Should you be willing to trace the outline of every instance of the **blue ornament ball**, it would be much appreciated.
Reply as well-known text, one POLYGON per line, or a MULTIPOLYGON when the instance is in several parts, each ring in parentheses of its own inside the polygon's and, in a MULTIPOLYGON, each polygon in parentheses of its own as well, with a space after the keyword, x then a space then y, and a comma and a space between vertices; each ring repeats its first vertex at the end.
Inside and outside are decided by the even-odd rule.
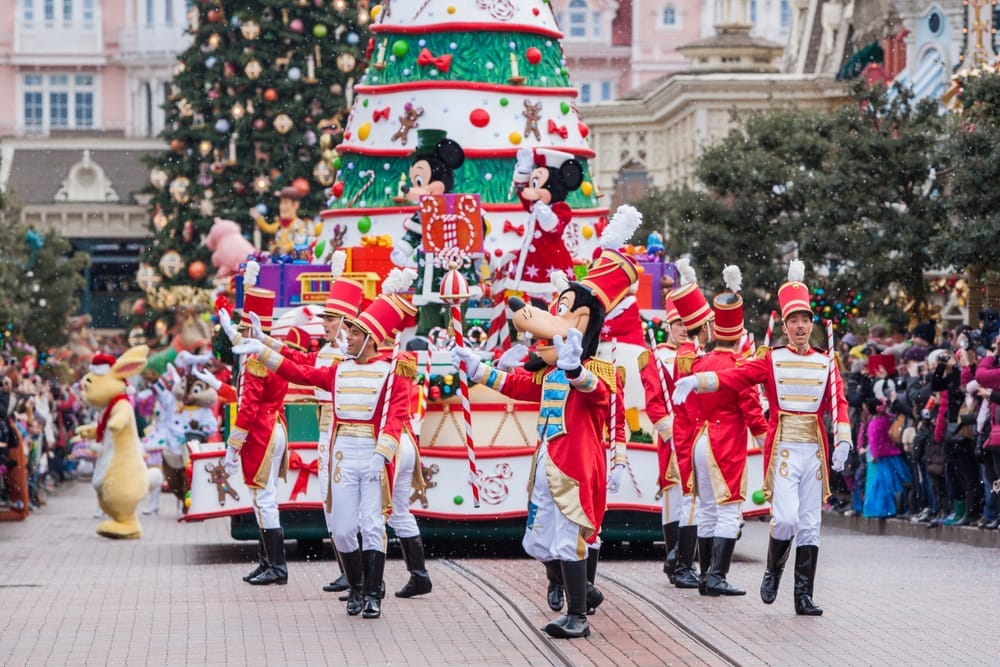
POLYGON ((268 208, 266 204, 262 203, 258 203, 255 208, 262 216, 266 216, 268 212, 268 208))
POLYGON ((219 133, 228 133, 231 127, 229 121, 223 118, 221 118, 216 121, 215 126, 215 130, 219 133))
POLYGON ((358 34, 352 31, 346 35, 346 40, 347 44, 352 45, 356 45, 360 42, 360 38, 358 34))

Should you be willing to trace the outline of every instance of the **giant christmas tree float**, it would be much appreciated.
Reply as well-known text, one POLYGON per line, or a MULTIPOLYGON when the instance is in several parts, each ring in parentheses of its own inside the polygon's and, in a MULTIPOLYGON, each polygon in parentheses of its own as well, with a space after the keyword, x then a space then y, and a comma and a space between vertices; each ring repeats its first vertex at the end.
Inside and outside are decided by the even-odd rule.
POLYGON ((152 237, 137 278, 154 310, 199 305, 211 308, 212 251, 202 243, 217 216, 234 221, 239 228, 220 242, 226 246, 256 235, 266 251, 275 235, 283 235, 288 243, 273 247, 276 255, 307 254, 314 217, 324 205, 323 188, 333 184, 332 159, 350 103, 351 90, 364 69, 363 48, 367 40, 368 0, 307 1, 303 0, 194 0, 188 15, 192 44, 178 59, 168 100, 166 128, 162 135, 170 149, 151 159, 150 184, 152 237), (302 223, 291 228, 283 218, 295 208, 302 223))
POLYGON ((427 250, 450 241, 454 245, 433 268, 438 277, 447 270, 447 263, 454 261, 471 273, 473 286, 491 271, 483 265, 492 264, 494 295, 509 289, 540 295, 550 292, 549 269, 573 269, 549 258, 551 245, 581 266, 588 262, 607 215, 589 178, 586 160, 594 155, 588 144, 588 129, 577 109, 560 42, 561 35, 549 4, 541 0, 423 0, 415 3, 395 0, 372 7, 371 37, 367 44, 368 69, 355 88, 356 94, 334 166, 336 170, 329 210, 323 211, 325 237, 339 236, 347 246, 393 246, 395 263, 410 262, 427 282, 415 302, 433 302, 438 285, 432 283, 427 250), (425 210, 424 217, 437 216, 441 227, 420 239, 419 200, 408 190, 428 185, 414 164, 422 157, 447 163, 451 198, 446 209, 425 210), (537 167, 547 167, 552 179, 564 177, 548 208, 530 213, 518 198, 522 187, 534 187, 537 167), (472 227, 482 223, 458 209, 469 204, 459 193, 479 195, 483 224, 481 255, 461 243, 475 236, 472 227), (464 158, 455 166, 448 147, 435 153, 442 141, 457 143, 464 158), (520 148, 524 175, 514 178, 520 148))

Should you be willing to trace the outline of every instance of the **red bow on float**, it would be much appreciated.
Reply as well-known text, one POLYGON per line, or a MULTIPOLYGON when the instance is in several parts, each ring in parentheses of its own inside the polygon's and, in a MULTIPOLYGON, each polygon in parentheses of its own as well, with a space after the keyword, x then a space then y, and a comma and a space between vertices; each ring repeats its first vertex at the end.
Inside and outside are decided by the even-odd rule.
POLYGON ((549 134, 558 134, 561 138, 566 139, 568 138, 568 131, 566 126, 560 126, 556 124, 553 120, 549 119, 548 121, 547 130, 549 134))
POLYGON ((382 109, 377 109, 373 111, 373 121, 377 122, 378 120, 383 119, 388 120, 390 112, 390 107, 386 107, 382 109))
POLYGON ((307 464, 303 462, 301 457, 294 449, 289 456, 289 470, 300 470, 290 494, 290 501, 294 502, 299 495, 308 491, 308 486, 310 475, 318 475, 318 458, 307 464))
POLYGON ((525 232, 525 227, 523 224, 517 225, 512 224, 509 220, 505 220, 503 227, 503 233, 507 233, 511 232, 515 233, 519 236, 523 236, 525 232))
POLYGON ((417 59, 418 65, 423 66, 432 65, 444 72, 449 71, 452 58, 452 54, 447 54, 439 56, 435 56, 426 48, 422 48, 417 59))

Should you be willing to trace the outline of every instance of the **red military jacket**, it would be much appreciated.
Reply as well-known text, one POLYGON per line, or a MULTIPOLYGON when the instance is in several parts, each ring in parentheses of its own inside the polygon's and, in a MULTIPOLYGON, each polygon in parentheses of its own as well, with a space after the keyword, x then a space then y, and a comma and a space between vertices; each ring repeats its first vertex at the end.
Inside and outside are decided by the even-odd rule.
MULTIPOLYGON (((657 355, 647 353, 640 357, 640 373, 645 395, 645 411, 656 429, 658 464, 657 482, 659 491, 669 489, 679 482, 675 453, 672 417, 675 410, 670 397, 674 387, 674 380, 671 372, 657 355), (662 437, 659 430, 661 422, 669 425, 668 437, 662 437)), ((673 350, 676 346, 665 344, 673 350)))
POLYGON ((540 440, 547 440, 548 456, 557 471, 546 476, 555 503, 564 516, 581 528, 581 534, 588 543, 594 542, 600 530, 607 504, 607 464, 605 450, 605 436, 609 423, 611 394, 617 383, 613 366, 601 360, 591 359, 584 362, 584 371, 571 385, 560 368, 548 367, 534 373, 519 369, 509 373, 490 368, 482 381, 485 385, 511 398, 539 403, 538 431, 540 440))
MULTIPOLYGON (((694 395, 690 401, 694 420, 691 447, 704 432, 708 437, 711 457, 710 464, 717 466, 717 474, 712 475, 713 480, 721 479, 726 489, 715 488, 716 501, 720 504, 746 500, 743 481, 747 458, 747 430, 756 438, 768 432, 768 424, 764 417, 756 387, 752 386, 741 390, 721 389, 717 392, 694 395)), ((693 372, 717 372, 735 368, 741 363, 737 353, 729 350, 716 349, 694 361, 693 372)), ((693 480, 685 480, 686 487, 693 485, 693 480)))
MULTIPOLYGON (((693 490, 690 485, 692 466, 692 448, 695 423, 691 405, 686 402, 674 407, 673 443, 679 478, 682 484, 682 490, 685 495, 691 494, 693 490)), ((675 363, 674 382, 691 374, 694 361, 701 355, 693 342, 686 342, 679 345, 675 363)))
MULTIPOLYGON (((246 438, 240 449, 240 455, 245 484, 251 488, 265 488, 270 473, 274 446, 273 433, 277 422, 285 423, 284 403, 288 382, 271 372, 255 357, 247 360, 242 379, 242 391, 233 428, 247 432, 246 438)), ((279 476, 284 479, 287 472, 289 450, 286 445, 279 476)))

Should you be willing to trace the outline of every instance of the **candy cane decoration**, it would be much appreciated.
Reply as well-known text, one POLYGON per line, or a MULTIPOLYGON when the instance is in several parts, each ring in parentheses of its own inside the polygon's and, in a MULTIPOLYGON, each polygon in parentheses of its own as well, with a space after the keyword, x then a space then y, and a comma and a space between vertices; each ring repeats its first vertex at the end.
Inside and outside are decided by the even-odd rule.
POLYGON ((358 199, 366 190, 370 188, 376 179, 376 175, 374 170, 367 170, 360 172, 360 176, 368 175, 368 181, 349 199, 347 207, 349 208, 353 207, 355 203, 358 199))
MULTIPOLYGON (((667 416, 672 419, 674 415, 672 401, 668 388, 665 371, 664 367, 659 358, 655 353, 656 344, 655 334, 651 328, 647 328, 647 333, 650 340, 652 360, 656 367, 660 383, 666 409, 667 416)), ((662 496, 662 490, 659 488, 654 498, 658 501, 662 496)), ((657 486, 659 486, 659 480, 657 480, 657 486)))
MULTIPOLYGON (((610 399, 609 439, 610 443, 612 466, 616 455, 617 445, 616 431, 617 423, 616 413, 617 409, 618 393, 616 387, 612 387, 610 399)), ((617 338, 613 337, 611 343, 611 358, 613 372, 615 376, 615 382, 617 385, 617 338)), ((609 480, 610 478, 610 469, 609 471, 609 480)))
MULTIPOLYGON (((475 458, 475 450, 471 424, 471 411, 469 397, 468 377, 466 363, 462 361, 459 369, 460 383, 460 389, 465 428, 467 457, 470 469, 470 483, 472 490, 475 508, 479 508, 480 504, 479 491, 479 475, 475 458)), ((450 308, 454 330, 455 346, 460 348, 464 346, 460 305, 452 304, 450 308)))
POLYGON ((763 344, 764 347, 770 347, 771 344, 772 334, 776 318, 776 311, 772 309, 769 319, 765 333, 763 344))
POLYGON ((836 378, 837 370, 834 331, 832 320, 827 320, 826 323, 828 343, 828 349, 830 357, 830 375, 829 379, 831 408, 831 429, 836 432, 838 420, 838 408, 836 384, 836 378))

